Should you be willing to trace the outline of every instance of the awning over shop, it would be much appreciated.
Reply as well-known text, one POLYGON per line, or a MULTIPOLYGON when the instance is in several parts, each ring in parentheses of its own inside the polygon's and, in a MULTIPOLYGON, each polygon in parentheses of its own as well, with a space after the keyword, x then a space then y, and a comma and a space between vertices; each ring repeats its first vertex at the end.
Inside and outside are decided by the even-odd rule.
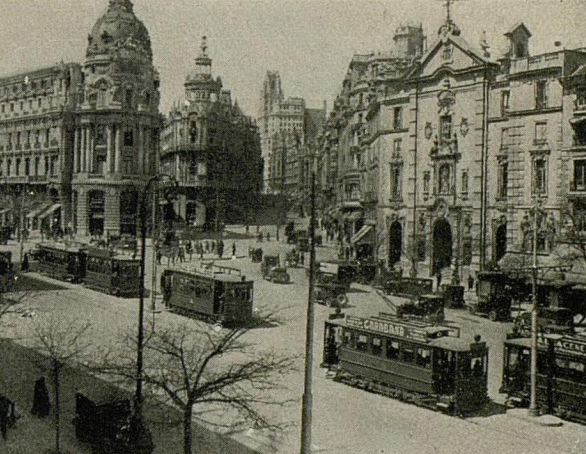
POLYGON ((373 231, 374 233, 373 227, 369 225, 364 225, 351 239, 351 243, 356 244, 373 243, 373 231))
POLYGON ((360 211, 349 211, 351 212, 344 213, 343 218, 345 220, 352 221, 356 221, 362 217, 362 212, 360 211))
POLYGON ((46 204, 41 207, 28 213, 26 216, 26 218, 30 219, 35 217, 37 216, 49 208, 52 205, 48 205, 46 204))
POLYGON ((568 121, 570 121, 570 124, 574 125, 586 122, 586 116, 584 117, 580 117, 572 118, 568 121))
POLYGON ((60 209, 61 205, 62 204, 53 204, 49 209, 42 213, 39 217, 39 219, 43 219, 52 214, 58 209, 60 209))
MULTIPOLYGON (((554 254, 545 255, 539 254, 537 258, 538 278, 540 282, 546 281, 551 282, 564 280, 566 273, 572 269, 573 265, 572 263, 554 254)), ((533 257, 530 251, 526 253, 507 253, 498 263, 500 270, 505 272, 513 277, 531 279, 532 274, 533 257)))

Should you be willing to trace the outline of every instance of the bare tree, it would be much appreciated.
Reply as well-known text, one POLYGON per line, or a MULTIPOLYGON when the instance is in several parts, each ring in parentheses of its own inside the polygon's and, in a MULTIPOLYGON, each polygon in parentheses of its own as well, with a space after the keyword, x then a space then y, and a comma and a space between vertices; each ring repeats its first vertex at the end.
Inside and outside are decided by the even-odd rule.
MULTIPOLYGON (((61 376, 64 370, 73 363, 81 358, 91 344, 85 337, 91 325, 88 321, 77 326, 64 321, 53 314, 44 322, 35 324, 33 334, 33 341, 36 348, 48 360, 48 368, 54 385, 54 399, 55 447, 54 454, 60 454, 60 436, 61 432, 60 419, 61 414, 60 401, 60 394, 61 376)), ((44 361, 39 359, 39 367, 44 368, 44 361)))
MULTIPOLYGON (((244 341, 243 337, 252 327, 236 327, 228 329, 212 329, 207 325, 196 323, 195 327, 191 324, 160 328, 149 334, 145 343, 145 362, 143 374, 143 381, 182 412, 183 438, 183 454, 192 454, 193 444, 192 419, 221 427, 234 429, 252 421, 255 427, 277 429, 283 427, 263 414, 263 409, 268 406, 284 406, 291 400, 275 398, 273 392, 280 388, 276 378, 293 370, 295 358, 270 351, 256 351, 253 345, 244 341), (227 420, 228 413, 234 413, 235 419, 227 420)), ((121 376, 128 380, 135 379, 135 363, 131 349, 125 353, 117 351, 98 366, 102 373, 121 376)), ((127 339, 126 346, 135 348, 135 340, 127 339)))

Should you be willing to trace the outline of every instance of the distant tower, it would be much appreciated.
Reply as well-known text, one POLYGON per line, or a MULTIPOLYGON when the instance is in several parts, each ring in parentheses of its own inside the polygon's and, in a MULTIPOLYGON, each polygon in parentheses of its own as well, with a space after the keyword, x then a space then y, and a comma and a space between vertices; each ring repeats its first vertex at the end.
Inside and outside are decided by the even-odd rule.
POLYGON ((398 54, 407 57, 411 57, 419 55, 423 52, 423 45, 425 39, 422 26, 401 25, 396 30, 393 40, 395 44, 395 49, 398 54))

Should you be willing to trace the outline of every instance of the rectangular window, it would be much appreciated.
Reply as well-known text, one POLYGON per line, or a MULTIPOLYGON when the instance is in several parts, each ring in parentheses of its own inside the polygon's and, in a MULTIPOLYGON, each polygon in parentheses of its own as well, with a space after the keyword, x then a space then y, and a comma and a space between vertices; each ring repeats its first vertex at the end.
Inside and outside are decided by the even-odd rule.
POLYGON ((392 165, 390 171, 390 191, 391 191, 390 195, 392 200, 397 200, 401 198, 401 174, 402 174, 400 165, 392 165))
POLYGON ((38 108, 41 108, 42 106, 42 98, 38 98, 37 104, 38 108))
POLYGON ((536 158, 533 162, 533 192, 537 194, 542 194, 546 192, 546 179, 547 169, 546 160, 543 158, 536 158))
POLYGON ((573 161, 574 165, 574 178, 572 184, 572 190, 577 191, 586 191, 586 160, 582 159, 573 161))
POLYGON ((442 142, 451 140, 452 134, 452 119, 451 115, 445 115, 441 117, 440 118, 440 132, 441 136, 440 138, 442 142))
POLYGON ((29 110, 32 110, 33 108, 33 101, 31 98, 29 101, 29 110))
POLYGON ((30 175, 30 158, 26 158, 25 161, 25 175, 28 176, 30 175))
POLYGON ((502 128, 501 131, 501 149, 504 149, 508 147, 509 145, 509 129, 507 128, 502 128))
POLYGON ((402 144, 402 139, 398 138, 400 139, 394 139, 393 144, 393 155, 396 156, 400 156, 401 152, 402 144))
POLYGON ((382 340, 381 338, 373 337, 372 340, 372 353, 377 356, 381 355, 382 351, 382 340))
POLYGON ((547 142, 547 123, 545 122, 539 122, 535 124, 535 140, 534 140, 536 144, 542 144, 547 142))
POLYGON ((508 185, 508 162, 500 162, 498 169, 498 192, 497 194, 499 199, 504 199, 507 197, 508 185))
POLYGON ((387 344, 386 355, 388 359, 398 359, 400 350, 398 342, 387 339, 387 344))
POLYGON ((16 159, 15 175, 18 176, 20 175, 20 169, 21 159, 19 158, 16 159))
POLYGON ((133 146, 134 142, 133 130, 126 130, 124 133, 124 146, 130 147, 133 146))
POLYGON ((5 104, 2 104, 1 108, 1 112, 4 113, 5 113, 5 104))
POLYGON ((501 116, 504 116, 509 111, 510 107, 510 91, 508 90, 503 90, 501 93, 501 116))
POLYGON ((14 103, 11 103, 10 106, 10 112, 14 112, 14 103))
POLYGON ((542 109, 548 107, 548 97, 547 88, 548 88, 546 80, 536 81, 535 90, 535 103, 536 109, 542 109))
POLYGON ((403 128, 402 109, 402 107, 395 107, 393 111, 393 125, 394 129, 399 129, 403 128))
POLYGON ((49 157, 47 156, 45 156, 44 161, 44 175, 48 176, 49 174, 49 157))
POLYGON ((404 344, 402 345, 401 354, 401 360, 405 362, 414 362, 415 360, 416 355, 415 348, 413 345, 409 344, 404 344))
POLYGON ((423 194, 425 197, 429 196, 430 180, 430 178, 431 176, 429 171, 425 171, 424 173, 423 180, 423 194))
POLYGON ((357 336, 356 345, 356 349, 360 351, 368 351, 368 337, 365 335, 360 334, 357 336))

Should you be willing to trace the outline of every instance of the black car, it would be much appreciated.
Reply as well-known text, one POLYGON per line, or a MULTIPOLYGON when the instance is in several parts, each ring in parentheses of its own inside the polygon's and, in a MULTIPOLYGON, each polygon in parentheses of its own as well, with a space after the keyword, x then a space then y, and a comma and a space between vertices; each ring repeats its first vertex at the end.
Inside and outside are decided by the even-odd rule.
MULTIPOLYGON (((574 328, 574 321, 575 313, 569 309, 553 307, 552 308, 544 307, 537 308, 537 322, 538 332, 551 333, 572 333, 574 328)), ((523 337, 527 337, 531 336, 531 312, 527 311, 519 314, 514 323, 513 332, 523 337)))

